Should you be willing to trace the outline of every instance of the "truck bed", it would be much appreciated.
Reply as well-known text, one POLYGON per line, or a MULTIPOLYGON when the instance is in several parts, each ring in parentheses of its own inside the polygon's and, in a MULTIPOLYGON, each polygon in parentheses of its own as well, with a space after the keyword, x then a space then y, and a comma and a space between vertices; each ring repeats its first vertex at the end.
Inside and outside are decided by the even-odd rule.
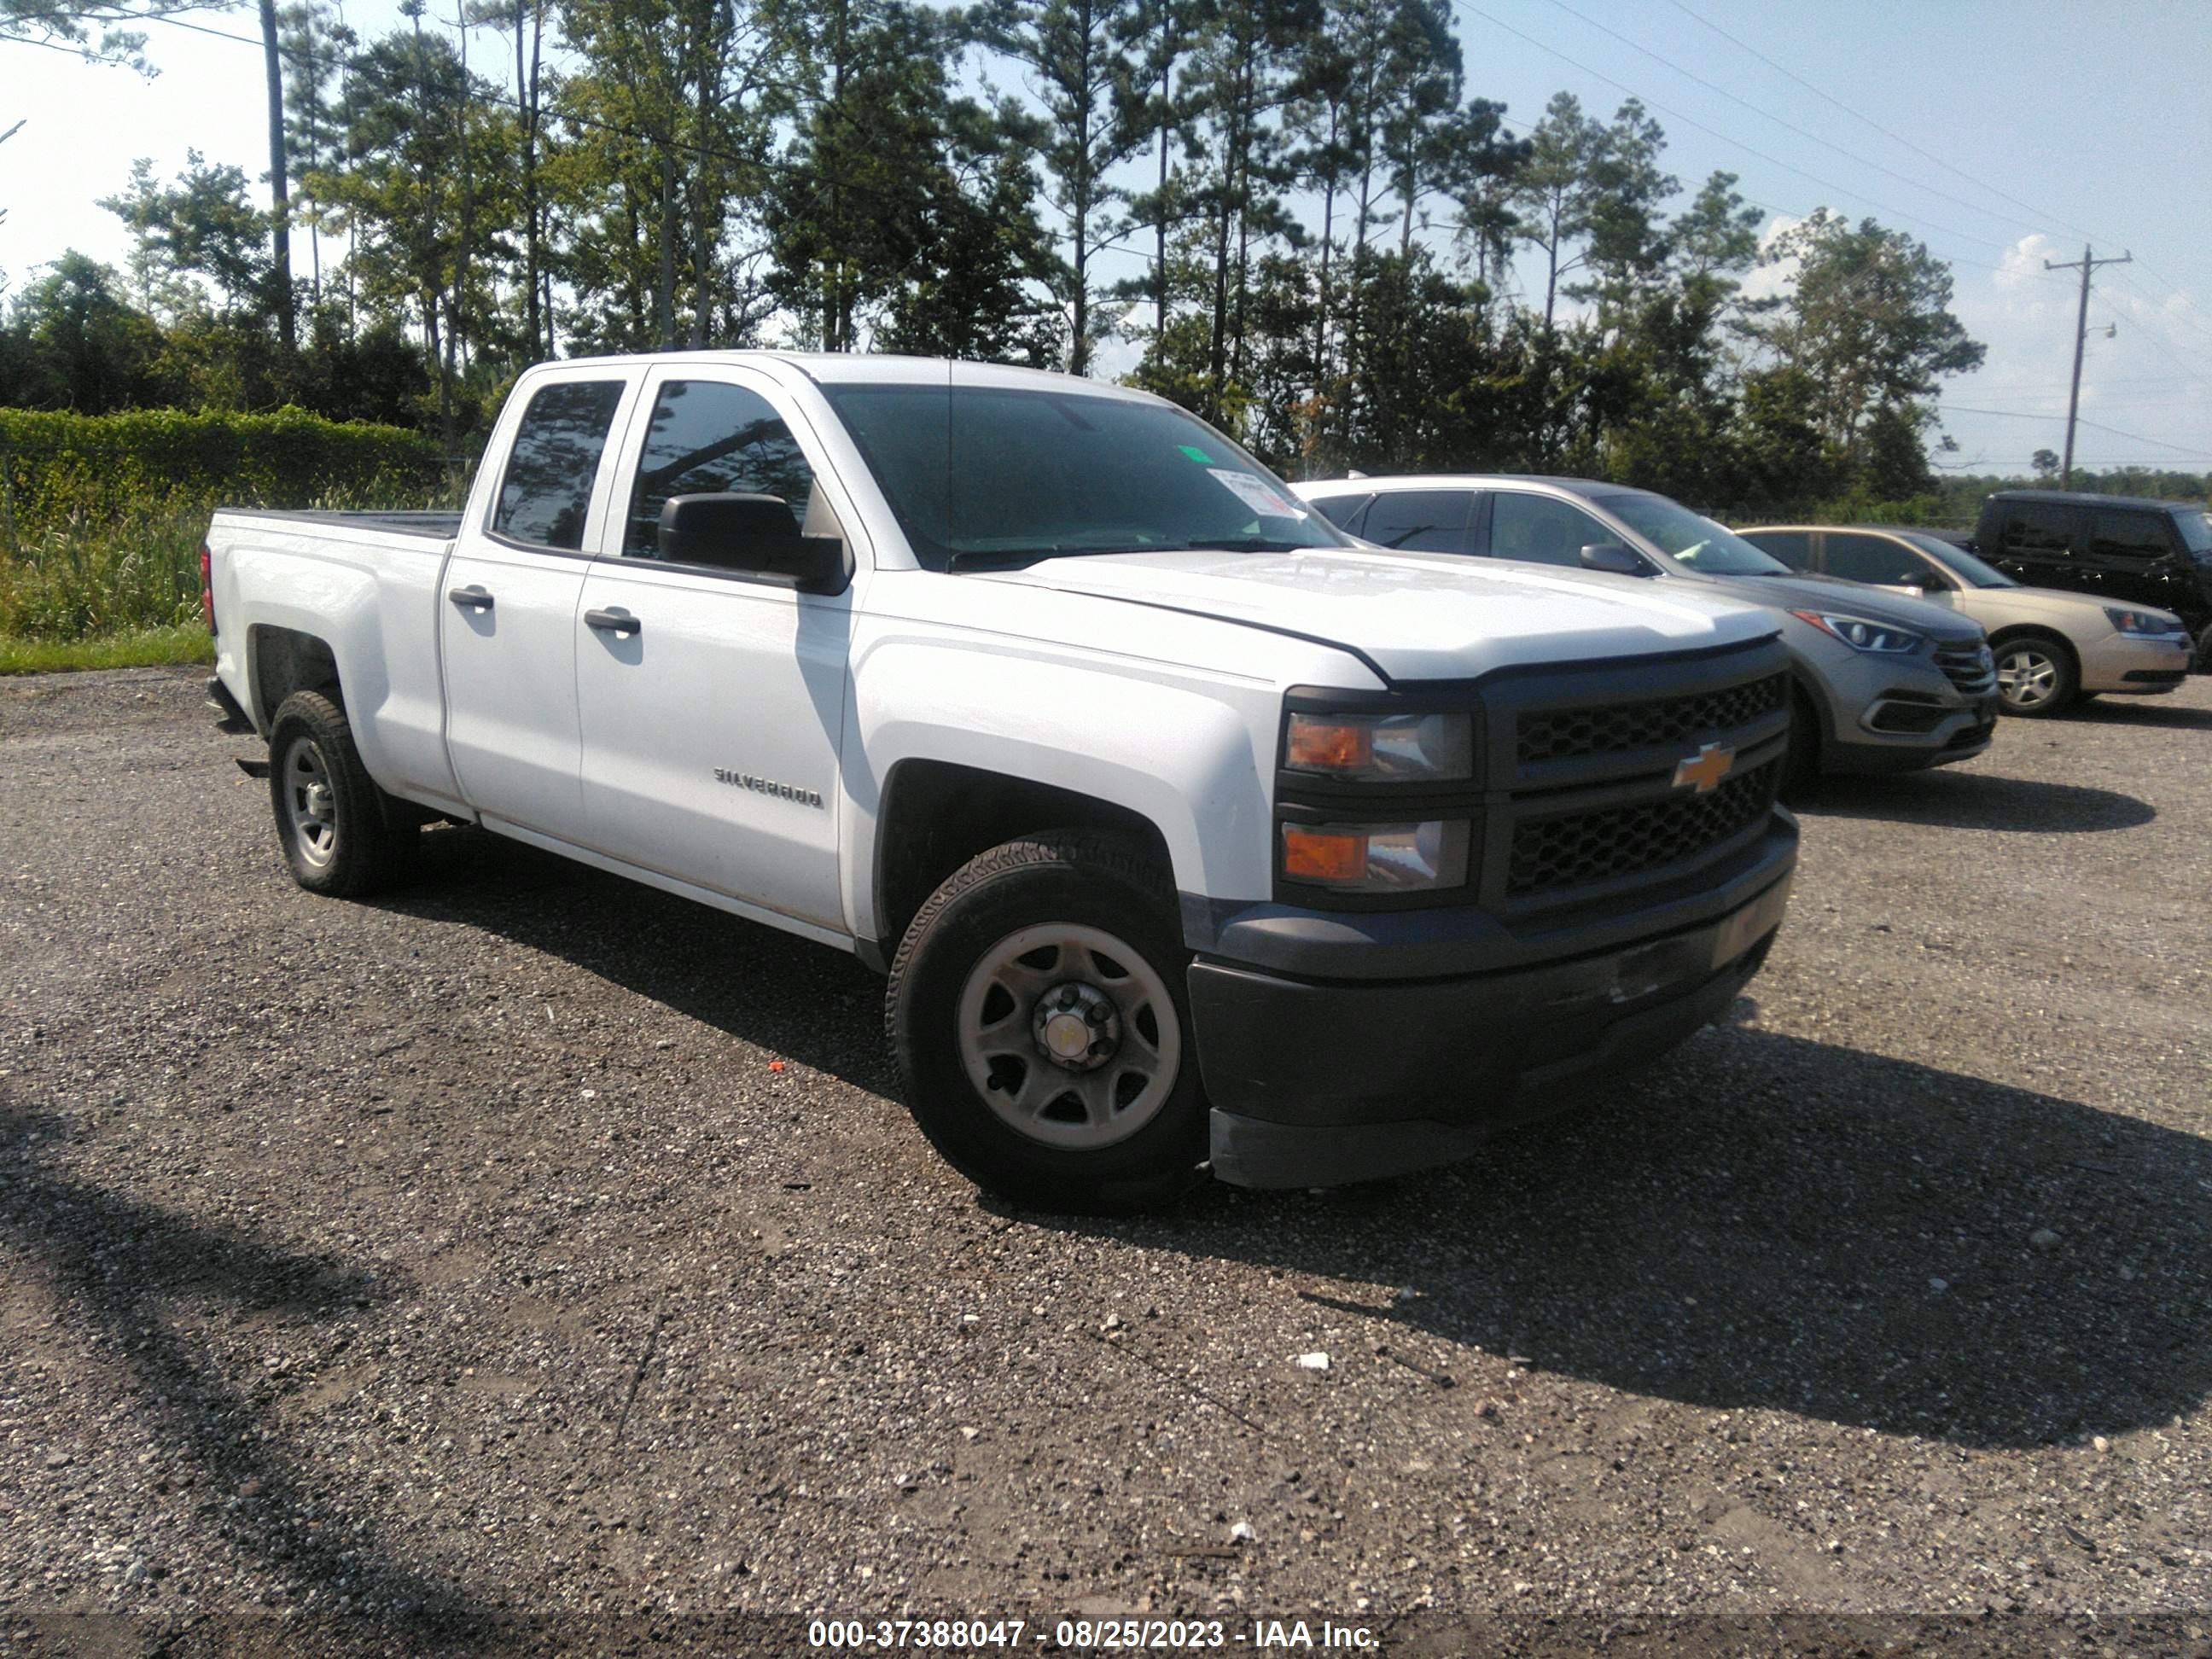
POLYGON ((285 510, 250 507, 223 507, 217 510, 224 517, 268 519, 390 532, 441 541, 449 541, 458 536, 463 515, 459 510, 409 510, 386 511, 285 510))

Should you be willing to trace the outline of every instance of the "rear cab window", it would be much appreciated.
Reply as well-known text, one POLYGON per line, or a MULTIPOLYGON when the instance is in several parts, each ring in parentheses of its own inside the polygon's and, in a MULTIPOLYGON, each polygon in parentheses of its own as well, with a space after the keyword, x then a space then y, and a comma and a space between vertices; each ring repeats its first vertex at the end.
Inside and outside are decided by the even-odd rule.
POLYGON ((491 533, 525 545, 567 552, 581 550, 594 486, 612 422, 623 394, 626 382, 617 380, 559 380, 534 392, 518 424, 489 525, 491 533))

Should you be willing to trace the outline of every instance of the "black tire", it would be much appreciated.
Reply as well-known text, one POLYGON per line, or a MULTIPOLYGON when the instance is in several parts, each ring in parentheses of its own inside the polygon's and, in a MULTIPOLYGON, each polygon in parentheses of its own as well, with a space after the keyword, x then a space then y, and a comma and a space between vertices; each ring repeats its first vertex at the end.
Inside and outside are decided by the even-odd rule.
POLYGON ((2071 647, 2053 635, 2026 633, 2008 637, 1994 647, 2002 714, 2021 718, 2048 718, 2062 713, 2074 702, 2079 692, 2080 673, 2071 647))
POLYGON ((2197 639, 2194 670, 2197 673, 2212 675, 2212 624, 2209 624, 2197 639))
POLYGON ((278 838, 295 880, 308 891, 337 897, 356 897, 373 893, 396 876, 416 836, 417 823, 376 786, 363 766, 343 709, 319 691, 298 691, 285 699, 271 726, 270 784, 278 838))
POLYGON ((886 1028, 915 1121, 940 1154, 980 1187, 1028 1208, 1058 1213, 1115 1213, 1163 1206, 1198 1184, 1207 1149, 1206 1114, 1188 1002, 1187 965, 1171 884, 1157 857, 1135 838, 1108 831, 1070 830, 1042 832, 994 848, 969 862, 938 888, 906 930, 891 967, 886 994, 886 1028), (1079 981, 1116 1038, 1106 1058, 1054 1063, 1042 1045, 1046 1023, 1079 981), (1115 1095, 1154 1061, 1127 1106, 1134 1128, 1114 1122, 1115 1095), (1018 937, 1045 935, 1068 929, 1069 945, 1048 944, 1008 957, 1018 937), (1040 1098, 1063 1082, 1066 1091, 1014 1124, 1030 1093, 1032 1065, 1040 1098), (1027 1002, 1000 983, 1000 970, 1038 981, 1027 1002), (1008 1043, 1033 1043, 1027 1052, 983 1054, 990 1030, 1008 1043), (1127 963, 1077 940, 1100 935, 1139 962, 1127 963), (1107 1097, 1091 1120, 1084 1118, 1079 1084, 1107 1097), (1099 1136, 1102 1145, 1047 1145, 1045 1135, 1099 1136), (971 1073, 971 1065, 989 1069, 995 1100, 971 1073), (1171 1031, 1157 1019, 1162 999, 1172 1011, 1171 1031))
POLYGON ((1791 693, 1791 721, 1778 791, 1783 799, 1795 799, 1817 782, 1820 769, 1821 732, 1818 712, 1809 694, 1800 686, 1793 686, 1791 693))

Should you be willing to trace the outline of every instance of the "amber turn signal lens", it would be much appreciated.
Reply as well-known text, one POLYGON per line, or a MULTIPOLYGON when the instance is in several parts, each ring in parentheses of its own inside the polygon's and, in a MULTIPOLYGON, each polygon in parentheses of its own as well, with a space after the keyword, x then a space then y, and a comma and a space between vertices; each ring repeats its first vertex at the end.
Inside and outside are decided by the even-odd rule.
POLYGON ((1367 721, 1329 720, 1304 714, 1292 717, 1288 735, 1286 763, 1295 769, 1321 772, 1363 771, 1372 764, 1374 727, 1367 721))
POLYGON ((1284 873, 1291 878, 1316 882, 1346 884, 1361 882, 1367 873, 1368 839, 1365 835, 1332 830, 1309 830, 1297 825, 1285 825, 1283 832, 1284 873))

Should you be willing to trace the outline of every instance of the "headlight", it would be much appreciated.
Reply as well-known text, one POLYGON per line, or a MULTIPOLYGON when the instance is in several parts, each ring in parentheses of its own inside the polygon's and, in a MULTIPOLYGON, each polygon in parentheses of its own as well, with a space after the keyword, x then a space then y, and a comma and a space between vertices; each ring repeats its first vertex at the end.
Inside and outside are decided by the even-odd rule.
POLYGON ((1469 825, 1465 820, 1385 824, 1284 824, 1281 828, 1282 870, 1285 879, 1339 890, 1385 894, 1463 886, 1468 869, 1469 825))
POLYGON ((1917 651, 1925 643, 1923 635, 1896 626, 1846 614, 1793 610, 1790 614, 1820 629, 1858 651, 1885 654, 1907 654, 1917 651))
POLYGON ((1382 782, 1463 780, 1472 777, 1472 719, 1467 713, 1382 715, 1293 713, 1290 718, 1284 763, 1291 769, 1341 779, 1382 782))
POLYGON ((2136 635, 2164 635, 2185 631, 2184 625, 2179 618, 2166 613, 2107 607, 2104 611, 2115 629, 2122 634, 2136 635))

